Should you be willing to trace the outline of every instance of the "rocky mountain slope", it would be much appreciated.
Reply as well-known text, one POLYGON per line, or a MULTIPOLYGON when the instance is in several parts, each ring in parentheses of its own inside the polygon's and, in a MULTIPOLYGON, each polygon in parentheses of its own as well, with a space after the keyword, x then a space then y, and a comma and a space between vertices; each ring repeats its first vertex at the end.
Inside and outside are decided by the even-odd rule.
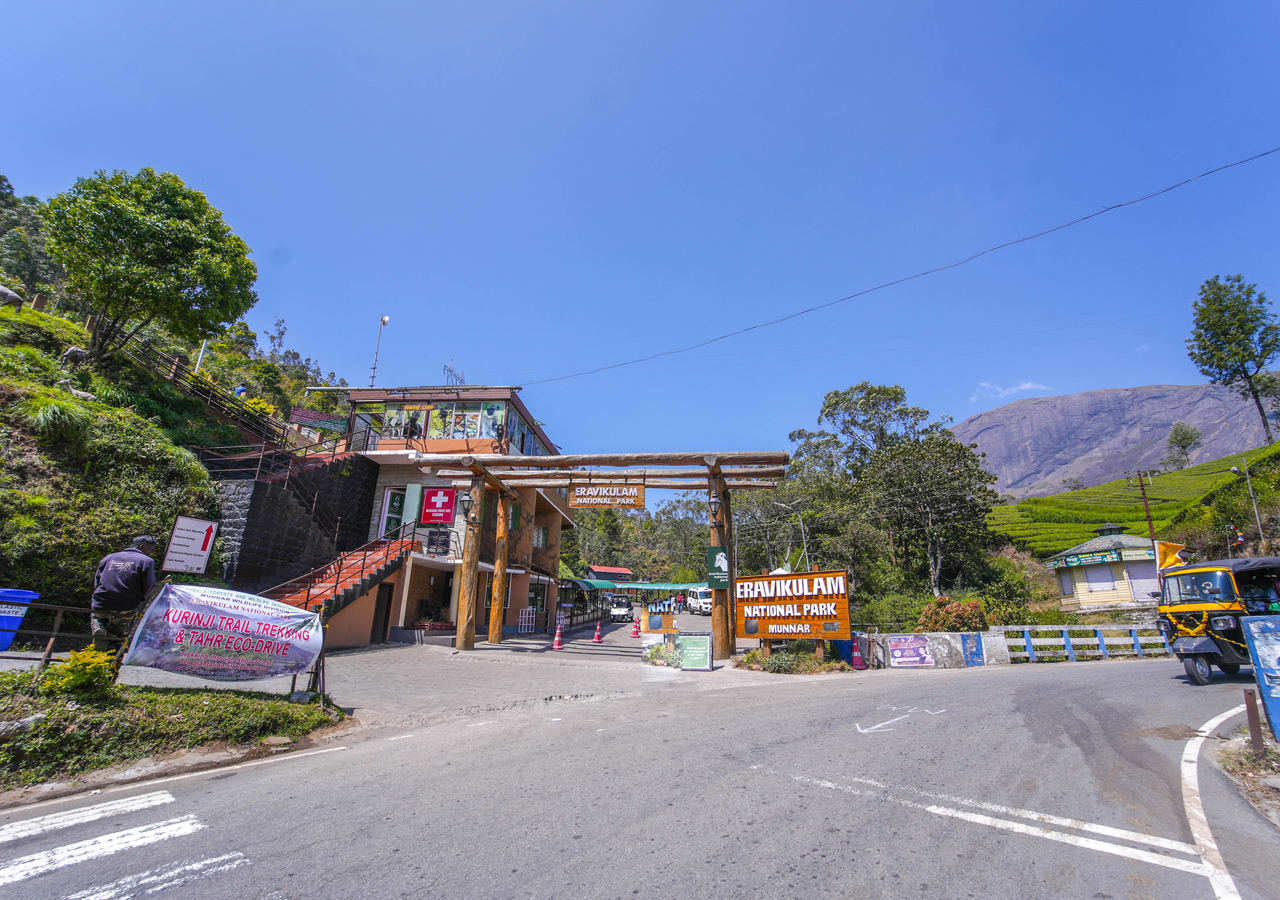
POLYGON ((1190 457, 1193 464, 1264 445, 1265 437, 1255 407, 1225 387, 1214 385, 1154 385, 1140 387, 1098 390, 1062 396, 1024 399, 970 417, 952 428, 959 439, 976 445, 986 456, 987 469, 997 476, 996 490, 1016 496, 1040 496, 1061 491, 1074 479, 1089 487, 1121 477, 1136 468, 1159 468, 1171 425, 1180 419, 1201 429, 1204 443, 1190 457))

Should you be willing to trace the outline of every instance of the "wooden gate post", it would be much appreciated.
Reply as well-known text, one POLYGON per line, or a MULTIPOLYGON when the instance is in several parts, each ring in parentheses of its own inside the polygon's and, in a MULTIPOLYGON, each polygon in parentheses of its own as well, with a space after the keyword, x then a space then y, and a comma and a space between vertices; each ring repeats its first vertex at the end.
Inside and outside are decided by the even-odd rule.
POLYGON ((472 502, 465 528, 461 580, 458 603, 458 617, 456 633, 456 649, 461 650, 473 650, 475 642, 475 610, 477 590, 480 532, 480 518, 483 507, 485 479, 481 474, 472 477, 469 493, 472 502))
POLYGON ((507 567, 509 512, 509 503, 505 494, 499 493, 497 500, 496 544, 488 626, 488 642, 496 644, 502 641, 502 631, 505 615, 504 605, 507 593, 507 567))
POLYGON ((736 653, 736 600, 734 594, 734 585, 737 564, 735 543, 733 531, 732 506, 730 491, 724 477, 718 477, 717 481, 722 502, 723 529, 726 551, 729 561, 729 586, 727 597, 728 639, 731 656, 736 653))
MULTIPOLYGON (((730 658, 732 650, 732 624, 729 619, 729 590, 713 587, 712 626, 712 660, 722 660, 730 658)), ((726 547, 725 532, 723 525, 725 510, 721 488, 724 481, 714 474, 709 480, 709 499, 719 496, 721 500, 719 514, 710 517, 710 546, 726 547)))

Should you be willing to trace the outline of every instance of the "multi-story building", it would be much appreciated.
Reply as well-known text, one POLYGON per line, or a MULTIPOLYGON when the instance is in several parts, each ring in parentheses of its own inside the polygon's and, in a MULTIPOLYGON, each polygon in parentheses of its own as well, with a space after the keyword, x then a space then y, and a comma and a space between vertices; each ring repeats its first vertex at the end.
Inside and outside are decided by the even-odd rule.
MULTIPOLYGON (((351 389, 350 448, 379 465, 367 537, 409 540, 412 546, 398 570, 339 612, 330 623, 330 644, 340 646, 366 642, 361 636, 419 640, 424 633, 446 638, 457 618, 464 525, 460 499, 465 492, 451 480, 424 473, 423 454, 463 454, 552 455, 557 449, 519 397, 519 387, 457 386, 351 389)), ((501 615, 505 626, 543 631, 555 624, 561 532, 574 526, 564 489, 519 488, 517 500, 510 504, 506 587, 501 615)), ((496 537, 496 495, 489 492, 481 510, 480 577, 476 611, 476 632, 483 637, 490 617, 496 537)))

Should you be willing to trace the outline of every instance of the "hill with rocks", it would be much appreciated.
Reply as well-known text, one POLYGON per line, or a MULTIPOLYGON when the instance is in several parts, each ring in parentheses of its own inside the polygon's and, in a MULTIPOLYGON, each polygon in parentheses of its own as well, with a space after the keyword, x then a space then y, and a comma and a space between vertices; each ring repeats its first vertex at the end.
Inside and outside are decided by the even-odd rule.
POLYGON ((1099 390, 1061 396, 1024 399, 969 417, 952 428, 959 440, 975 444, 986 456, 986 468, 997 476, 996 490, 1018 497, 1054 494, 1078 482, 1087 487, 1117 479, 1138 468, 1161 468, 1170 429, 1175 421, 1184 421, 1201 430, 1204 443, 1191 454, 1191 464, 1216 459, 1265 444, 1265 437, 1255 406, 1224 386, 1206 385, 1161 385, 1099 390))

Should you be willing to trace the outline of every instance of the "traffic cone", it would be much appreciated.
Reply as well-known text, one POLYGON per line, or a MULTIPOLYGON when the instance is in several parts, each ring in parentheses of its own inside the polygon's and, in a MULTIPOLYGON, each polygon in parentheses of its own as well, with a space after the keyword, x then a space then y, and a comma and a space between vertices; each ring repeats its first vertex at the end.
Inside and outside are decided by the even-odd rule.
POLYGON ((638 616, 635 616, 633 622, 633 627, 629 637, 636 638, 640 637, 640 620, 638 616))
POLYGON ((557 630, 554 637, 552 647, 553 650, 563 650, 562 637, 562 626, 557 624, 557 630))
POLYGON ((601 623, 598 622, 595 631, 595 633, 591 641, 598 644, 603 642, 601 631, 601 623))

